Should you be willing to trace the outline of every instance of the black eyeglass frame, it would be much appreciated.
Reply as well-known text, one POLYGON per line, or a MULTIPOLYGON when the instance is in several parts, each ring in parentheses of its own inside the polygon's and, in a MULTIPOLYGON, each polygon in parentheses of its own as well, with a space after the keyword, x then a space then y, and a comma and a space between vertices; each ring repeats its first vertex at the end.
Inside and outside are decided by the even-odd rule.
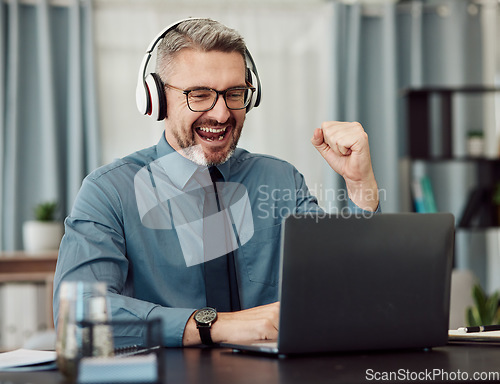
POLYGON ((205 87, 186 90, 173 86, 169 84, 165 84, 165 87, 185 94, 186 98, 186 102, 189 109, 194 112, 206 112, 214 108, 217 102, 220 95, 222 95, 225 103, 226 107, 231 110, 241 110, 246 108, 250 103, 252 99, 253 93, 257 90, 252 84, 247 81, 247 87, 232 87, 222 91, 219 91, 212 88, 205 87), (189 103, 189 93, 201 90, 212 91, 216 93, 215 99, 210 107, 202 110, 197 110, 193 109, 189 103), (252 91, 252 96, 248 97, 242 107, 236 108, 229 107, 227 101, 226 96, 226 92, 235 90, 252 91))

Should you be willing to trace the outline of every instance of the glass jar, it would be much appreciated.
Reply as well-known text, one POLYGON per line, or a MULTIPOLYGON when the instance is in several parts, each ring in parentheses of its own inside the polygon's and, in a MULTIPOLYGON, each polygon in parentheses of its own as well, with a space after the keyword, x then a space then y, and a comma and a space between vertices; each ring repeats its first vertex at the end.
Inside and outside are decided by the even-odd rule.
POLYGON ((109 324, 110 318, 106 294, 108 289, 106 283, 97 282, 68 281, 62 283, 60 289, 60 298, 56 345, 57 361, 58 368, 68 378, 75 379, 77 375, 79 362, 82 357, 99 356, 112 356, 114 351, 112 330, 109 324))

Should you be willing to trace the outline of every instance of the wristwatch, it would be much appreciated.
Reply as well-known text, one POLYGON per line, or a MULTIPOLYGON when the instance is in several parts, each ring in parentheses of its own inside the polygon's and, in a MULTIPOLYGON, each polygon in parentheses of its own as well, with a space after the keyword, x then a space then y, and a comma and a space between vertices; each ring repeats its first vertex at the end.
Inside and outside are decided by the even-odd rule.
POLYGON ((217 320, 217 313, 216 309, 210 307, 206 307, 196 311, 194 315, 194 319, 198 328, 201 340, 203 344, 208 345, 212 345, 214 344, 211 337, 211 332, 210 334, 212 324, 217 320))

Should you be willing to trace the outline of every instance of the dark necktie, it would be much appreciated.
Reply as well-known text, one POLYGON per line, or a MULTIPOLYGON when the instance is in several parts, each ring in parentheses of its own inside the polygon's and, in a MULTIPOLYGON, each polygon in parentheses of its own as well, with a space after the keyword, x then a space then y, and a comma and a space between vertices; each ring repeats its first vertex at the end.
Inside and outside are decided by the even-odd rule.
MULTIPOLYGON (((209 261, 204 263, 207 306, 213 307, 222 312, 236 311, 241 309, 239 298, 234 255, 234 251, 209 261)), ((215 167, 210 167, 209 170, 213 186, 213 194, 210 190, 205 196, 204 213, 204 217, 229 208, 224 206, 217 189, 217 181, 221 187, 223 180, 222 173, 215 167)), ((226 233, 227 229, 233 231, 232 223, 227 223, 228 228, 221 228, 219 233, 226 233)))

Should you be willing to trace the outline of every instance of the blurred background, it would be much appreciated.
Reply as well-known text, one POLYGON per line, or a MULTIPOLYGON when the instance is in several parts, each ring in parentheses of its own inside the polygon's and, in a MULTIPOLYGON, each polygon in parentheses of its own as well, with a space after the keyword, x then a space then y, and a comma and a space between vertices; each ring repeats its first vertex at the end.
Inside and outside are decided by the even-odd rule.
POLYGON ((61 221, 67 216, 84 177, 96 167, 158 142, 164 125, 140 114, 134 104, 139 65, 149 43, 164 27, 179 19, 192 16, 213 18, 241 32, 256 63, 263 86, 262 105, 249 113, 239 146, 251 151, 273 155, 292 162, 305 176, 309 187, 329 212, 342 206, 343 181, 333 173, 309 142, 314 129, 326 120, 359 121, 368 132, 375 174, 379 184, 383 212, 419 211, 420 188, 415 184, 431 185, 433 205, 427 211, 453 212, 457 220, 455 269, 472 271, 489 292, 500 288, 500 262, 498 221, 475 221, 475 213, 485 209, 493 214, 492 189, 500 178, 499 166, 500 96, 495 90, 500 84, 500 8, 498 0, 361 0, 357 1, 309 0, 4 0, 0 1, 0 251, 23 250, 22 223, 33 218, 33 207, 48 200, 58 202, 57 219, 61 221), (415 115, 429 121, 429 133, 422 128, 428 150, 424 155, 411 153, 411 138, 421 136, 417 126, 409 136, 408 94, 412 90, 422 90, 429 99, 429 111, 414 110, 415 115), (476 206, 470 204, 470 196, 479 186, 489 191, 476 206), (451 136, 443 138, 442 127, 452 120, 451 136), (442 101, 442 94, 451 94, 449 105, 442 101), (442 154, 444 140, 450 141, 448 151, 442 154), (469 206, 469 221, 461 219, 469 206))

